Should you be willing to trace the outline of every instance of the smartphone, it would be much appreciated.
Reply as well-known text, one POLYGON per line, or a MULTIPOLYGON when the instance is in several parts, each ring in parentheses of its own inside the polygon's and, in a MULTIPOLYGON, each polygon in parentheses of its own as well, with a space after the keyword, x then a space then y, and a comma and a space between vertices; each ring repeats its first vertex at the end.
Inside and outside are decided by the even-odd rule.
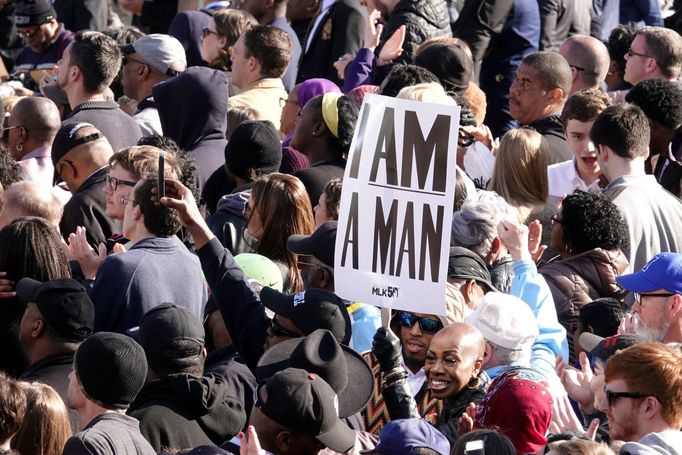
POLYGON ((165 159, 163 154, 160 153, 158 163, 158 195, 159 199, 165 197, 165 159))
POLYGON ((484 440, 474 440, 466 443, 465 448, 465 455, 484 455, 484 440))

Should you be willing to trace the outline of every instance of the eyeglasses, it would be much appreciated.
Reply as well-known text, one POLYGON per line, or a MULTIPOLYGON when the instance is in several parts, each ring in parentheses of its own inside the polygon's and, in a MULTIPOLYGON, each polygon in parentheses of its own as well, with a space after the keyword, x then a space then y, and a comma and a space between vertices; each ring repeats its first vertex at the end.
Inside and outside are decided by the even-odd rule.
POLYGON ((10 130, 17 128, 23 128, 22 126, 16 125, 15 126, 11 126, 2 128, 3 133, 10 130))
POLYGON ((120 200, 121 204, 125 206, 129 204, 128 203, 132 202, 134 204, 138 204, 139 206, 139 202, 131 198, 125 196, 121 196, 120 200))
POLYGON ((35 35, 41 28, 44 23, 37 26, 31 30, 29 31, 24 31, 18 30, 17 33, 19 36, 25 39, 30 39, 34 37, 35 35))
POLYGON ((639 293, 635 292, 634 295, 635 301, 640 303, 640 305, 642 304, 642 300, 643 298, 670 297, 675 295, 677 294, 671 293, 639 293))
POLYGON ((649 55, 642 53, 637 52, 629 48, 626 54, 629 57, 638 56, 640 57, 651 58, 655 60, 655 58, 649 55))
POLYGON ((473 135, 470 133, 460 128, 458 132, 458 146, 461 147, 465 148, 470 146, 476 141, 473 135))
POLYGON ((612 407, 617 400, 617 399, 621 398, 640 399, 645 398, 649 395, 638 394, 640 393, 626 392, 614 392, 609 390, 605 384, 604 389, 604 393, 606 394, 607 400, 609 407, 612 407))
POLYGON ((223 35, 217 32, 211 30, 207 27, 204 27, 202 30, 202 37, 205 38, 209 35, 212 34, 216 35, 217 36, 223 36, 223 35))
POLYGON ((428 318, 429 317, 418 317, 412 313, 404 311, 400 313, 400 323, 403 327, 412 328, 418 321, 420 330, 425 333, 430 333, 432 334, 437 332, 443 327, 440 321, 428 318))
POLYGON ((583 72, 586 71, 586 68, 577 66, 575 65, 570 65, 569 63, 569 67, 574 69, 579 72, 583 72))
POLYGON ((555 215, 551 217, 551 224, 552 226, 557 225, 562 225, 562 221, 559 219, 558 215, 555 215))
POLYGON ((143 65, 147 65, 147 63, 135 59, 130 57, 129 55, 124 55, 122 58, 122 66, 126 66, 129 62, 134 62, 143 65))
POLYGON ((112 191, 116 191, 118 187, 120 184, 128 186, 133 187, 137 184, 137 182, 129 181, 121 179, 118 179, 110 175, 107 175, 107 182, 112 191))
POLYGON ((303 334, 296 333, 289 331, 280 325, 274 317, 270 321, 271 332, 273 336, 279 337, 300 338, 303 334))

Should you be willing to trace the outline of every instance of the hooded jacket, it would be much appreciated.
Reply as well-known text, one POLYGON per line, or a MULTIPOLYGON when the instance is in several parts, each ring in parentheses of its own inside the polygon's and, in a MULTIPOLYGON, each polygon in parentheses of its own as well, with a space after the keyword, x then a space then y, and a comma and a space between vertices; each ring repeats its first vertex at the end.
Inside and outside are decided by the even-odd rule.
POLYGON ((390 15, 382 33, 381 44, 376 51, 376 55, 379 55, 381 49, 385 43, 402 24, 406 26, 405 39, 403 45, 403 52, 396 62, 401 63, 411 63, 418 46, 429 38, 447 36, 452 36, 447 7, 445 0, 401 0, 390 15))
POLYGON ((622 455, 682 455, 682 432, 674 430, 670 430, 662 432, 656 433, 651 433, 645 436, 637 442, 629 442, 622 446, 619 453, 622 455))
POLYGON ((209 177, 216 169, 224 164, 224 149, 227 143, 225 136, 227 123, 228 77, 224 72, 204 67, 192 67, 181 74, 155 86, 153 92, 164 134, 172 139, 195 160, 198 168, 197 174, 200 191, 209 177))
POLYGON ((187 374, 174 374, 145 384, 135 400, 126 413, 140 420, 140 431, 158 453, 163 448, 183 449, 205 444, 220 444, 236 435, 244 426, 246 419, 240 398, 235 397, 226 379, 218 374, 209 373, 200 378, 187 374))

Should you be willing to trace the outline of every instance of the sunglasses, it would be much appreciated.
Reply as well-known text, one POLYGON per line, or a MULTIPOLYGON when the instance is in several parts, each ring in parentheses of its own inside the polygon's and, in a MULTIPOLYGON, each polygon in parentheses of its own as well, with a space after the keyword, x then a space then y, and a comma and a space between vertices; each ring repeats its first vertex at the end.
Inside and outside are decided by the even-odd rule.
POLYGON ((432 334, 438 332, 442 327, 441 322, 427 317, 418 317, 412 313, 404 311, 400 313, 400 323, 403 327, 408 328, 412 328, 418 321, 421 332, 428 333, 432 334))
POLYGON ((471 146, 475 141, 475 140, 474 136, 470 133, 460 128, 458 132, 458 146, 461 147, 465 148, 471 146))
POLYGON ((609 407, 613 406, 616 401, 620 398, 640 399, 648 397, 646 395, 630 392, 614 392, 609 390, 605 384, 604 389, 604 393, 606 394, 607 400, 609 407))
POLYGON ((289 331, 280 325, 274 317, 270 321, 270 325, 271 331, 273 336, 280 337, 299 338, 303 335, 289 331))

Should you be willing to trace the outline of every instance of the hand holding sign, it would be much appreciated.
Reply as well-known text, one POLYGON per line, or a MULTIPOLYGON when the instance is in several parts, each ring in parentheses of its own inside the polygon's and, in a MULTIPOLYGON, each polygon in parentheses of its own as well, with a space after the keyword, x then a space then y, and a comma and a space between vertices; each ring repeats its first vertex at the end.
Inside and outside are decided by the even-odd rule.
POLYGON ((394 334, 390 328, 384 327, 379 327, 373 338, 372 348, 372 352, 380 363, 380 369, 385 372, 390 370, 400 365, 401 345, 399 338, 394 334))

